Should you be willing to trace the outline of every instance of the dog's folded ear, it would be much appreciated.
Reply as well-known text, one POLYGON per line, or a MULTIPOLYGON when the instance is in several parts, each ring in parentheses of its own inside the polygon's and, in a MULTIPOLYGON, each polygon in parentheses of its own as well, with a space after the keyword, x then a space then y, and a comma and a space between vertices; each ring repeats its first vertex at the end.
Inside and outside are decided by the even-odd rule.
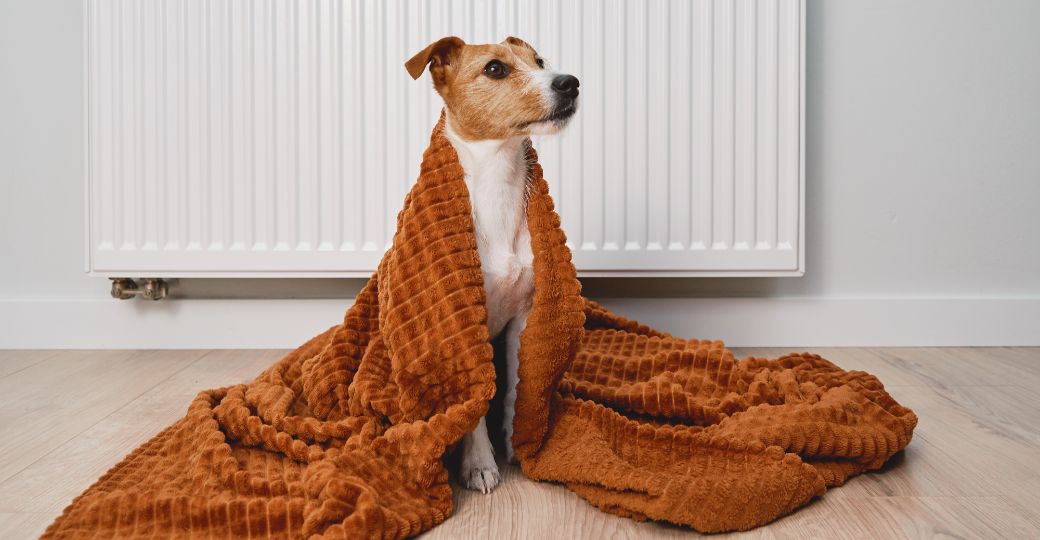
POLYGON ((454 36, 449 36, 437 40, 415 55, 405 63, 405 67, 413 79, 418 79, 422 74, 427 64, 431 64, 431 72, 436 79, 438 75, 434 69, 449 65, 452 58, 461 46, 466 45, 463 40, 454 36))
POLYGON ((530 44, 523 40, 514 36, 509 36, 501 43, 507 44, 514 45, 527 48, 533 51, 534 49, 530 44))

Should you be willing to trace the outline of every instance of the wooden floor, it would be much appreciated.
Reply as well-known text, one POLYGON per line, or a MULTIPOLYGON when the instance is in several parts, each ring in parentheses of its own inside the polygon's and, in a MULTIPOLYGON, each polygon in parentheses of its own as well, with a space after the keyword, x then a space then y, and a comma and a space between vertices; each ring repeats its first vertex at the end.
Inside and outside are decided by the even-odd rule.
MULTIPOLYGON (((846 368, 866 370, 878 375, 898 401, 914 409, 921 419, 911 446, 882 473, 859 476, 794 514, 741 536, 756 538, 1040 538, 1040 349, 1017 348, 812 349, 846 368)), ((20 539, 38 536, 68 502, 129 451, 181 415, 197 390, 246 381, 279 356, 281 351, 201 351, 0 351, 0 538, 20 539)), ((456 489, 456 514, 425 537, 430 538, 669 538, 693 535, 687 530, 651 523, 639 523, 601 513, 561 486, 528 482, 515 467, 505 467, 505 483, 489 496, 456 489)), ((743 348, 739 355, 773 356, 787 351, 743 348)))

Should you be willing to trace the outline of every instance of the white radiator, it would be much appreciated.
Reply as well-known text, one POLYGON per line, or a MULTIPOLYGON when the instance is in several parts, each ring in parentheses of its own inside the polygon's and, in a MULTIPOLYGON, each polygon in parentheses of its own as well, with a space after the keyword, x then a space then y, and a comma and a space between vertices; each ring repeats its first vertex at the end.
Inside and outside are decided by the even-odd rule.
POLYGON ((576 120, 562 137, 535 140, 582 275, 799 275, 803 269, 804 2, 797 0, 550 1, 258 0, 86 0, 88 271, 102 276, 362 276, 371 273, 391 239, 396 212, 413 180, 441 104, 427 77, 412 82, 401 64, 432 40, 453 33, 470 42, 499 41, 512 34, 530 41, 556 68, 580 77, 582 105, 576 120))

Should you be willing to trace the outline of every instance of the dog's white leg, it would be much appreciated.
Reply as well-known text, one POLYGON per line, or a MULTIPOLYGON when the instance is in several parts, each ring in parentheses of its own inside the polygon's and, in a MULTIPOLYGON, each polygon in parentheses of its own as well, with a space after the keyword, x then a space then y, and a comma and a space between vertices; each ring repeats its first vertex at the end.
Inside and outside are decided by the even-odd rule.
POLYGON ((506 342, 506 392, 503 399, 503 417, 502 424, 504 435, 505 454, 508 461, 515 463, 516 457, 512 446, 513 422, 515 415, 515 404, 517 396, 517 392, 519 361, 520 335, 525 327, 530 308, 528 308, 511 321, 507 329, 506 342))
POLYGON ((460 482, 467 488, 479 491, 483 493, 489 493, 497 486, 501 479, 497 464, 494 457, 494 451, 488 435, 485 418, 481 418, 477 426, 474 430, 463 437, 462 457, 460 467, 460 482))

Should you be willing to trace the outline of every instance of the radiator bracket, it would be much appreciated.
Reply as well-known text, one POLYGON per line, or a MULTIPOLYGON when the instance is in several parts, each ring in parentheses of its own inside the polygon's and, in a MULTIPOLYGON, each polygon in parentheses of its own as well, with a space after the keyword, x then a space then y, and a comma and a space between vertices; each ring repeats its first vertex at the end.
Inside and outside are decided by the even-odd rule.
POLYGON ((140 286, 134 279, 128 278, 111 278, 112 283, 110 293, 113 298, 124 300, 131 299, 137 296, 144 299, 156 301, 166 298, 168 294, 168 285, 165 279, 159 278, 144 278, 140 286))

